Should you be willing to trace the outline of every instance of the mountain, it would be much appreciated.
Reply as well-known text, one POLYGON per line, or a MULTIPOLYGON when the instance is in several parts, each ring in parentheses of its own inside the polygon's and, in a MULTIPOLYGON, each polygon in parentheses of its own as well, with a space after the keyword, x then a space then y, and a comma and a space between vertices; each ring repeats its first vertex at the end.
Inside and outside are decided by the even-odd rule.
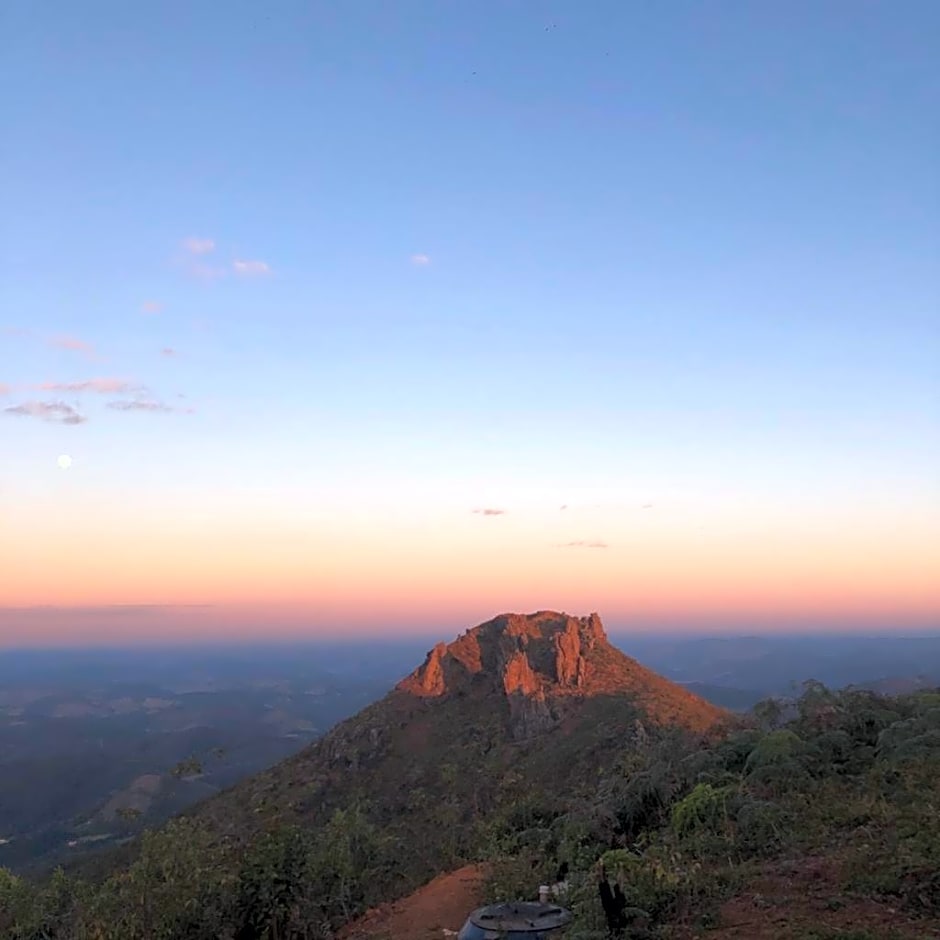
POLYGON ((398 685, 393 695, 449 700, 465 698, 504 697, 508 710, 508 729, 513 740, 523 740, 560 726, 565 716, 576 711, 588 699, 599 696, 622 697, 656 724, 669 723, 700 731, 710 727, 722 712, 638 663, 610 645, 598 614, 578 618, 545 610, 531 615, 505 614, 467 631, 451 644, 438 643, 427 655, 425 663, 398 685))
MULTIPOLYGON (((572 804, 592 801, 598 774, 614 765, 624 754, 667 732, 700 737, 721 722, 727 713, 650 671, 609 644, 601 619, 544 611, 528 615, 504 614, 469 630, 449 644, 437 644, 420 666, 383 697, 293 756, 186 811, 179 823, 189 844, 212 843, 226 854, 216 867, 235 865, 241 852, 266 833, 295 826, 315 833, 340 820, 340 829, 354 824, 382 837, 373 885, 378 900, 403 894, 434 875, 478 854, 492 819, 506 808, 524 804, 556 816, 572 804)), ((74 870, 97 877, 134 861, 140 842, 78 860, 74 870)))
POLYGON ((627 744, 665 727, 701 734, 716 725, 727 713, 643 667, 610 644, 598 614, 580 618, 547 610, 527 615, 504 614, 471 629, 449 644, 440 643, 428 652, 424 662, 385 697, 339 725, 305 750, 198 807, 196 815, 235 838, 257 828, 258 818, 317 825, 332 812, 358 801, 371 805, 370 816, 379 824, 422 830, 429 810, 446 793, 454 803, 453 825, 466 828, 474 818, 523 793, 535 794, 550 783, 552 800, 569 799, 627 744))

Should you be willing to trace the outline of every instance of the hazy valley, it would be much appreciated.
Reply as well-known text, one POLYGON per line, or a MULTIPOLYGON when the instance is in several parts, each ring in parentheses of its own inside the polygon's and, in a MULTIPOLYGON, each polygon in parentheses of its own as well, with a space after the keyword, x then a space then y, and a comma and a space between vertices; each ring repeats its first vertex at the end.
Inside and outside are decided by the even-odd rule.
POLYGON ((418 653, 404 648, 359 649, 353 658, 346 649, 255 649, 10 652, 0 653, 0 864, 20 869, 66 861, 101 845, 120 841, 292 753, 385 692, 418 653))

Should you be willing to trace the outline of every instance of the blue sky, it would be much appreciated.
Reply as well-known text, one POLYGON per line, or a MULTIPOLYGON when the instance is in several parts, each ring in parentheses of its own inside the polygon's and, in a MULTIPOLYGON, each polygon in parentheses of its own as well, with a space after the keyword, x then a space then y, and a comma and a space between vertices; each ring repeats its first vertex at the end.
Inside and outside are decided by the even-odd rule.
POLYGON ((940 5, 917 2, 512 3, 358 2, 6 4, 3 13, 3 223, 0 227, 0 407, 21 410, 0 416, 0 497, 43 513, 107 491, 112 507, 215 505, 220 514, 254 500, 273 528, 293 520, 297 507, 376 505, 376 525, 396 525, 442 491, 441 504, 523 500, 527 492, 620 491, 627 502, 654 499, 697 508, 687 527, 736 503, 768 518, 802 517, 809 540, 827 511, 880 514, 877 528, 917 529, 901 552, 917 552, 937 518, 938 411, 940 5), (62 402, 88 421, 68 426, 29 402, 62 402), (90 379, 126 379, 127 393, 94 392, 90 379), (64 452, 75 459, 67 486, 53 459, 64 452))

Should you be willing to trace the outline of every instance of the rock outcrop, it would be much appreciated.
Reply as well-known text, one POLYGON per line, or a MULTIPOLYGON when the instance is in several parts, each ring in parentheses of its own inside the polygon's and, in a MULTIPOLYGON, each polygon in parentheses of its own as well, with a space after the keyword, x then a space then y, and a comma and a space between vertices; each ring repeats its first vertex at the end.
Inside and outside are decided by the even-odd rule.
POLYGON ((407 678, 400 683, 399 687, 404 688, 416 695, 427 696, 438 696, 443 694, 446 690, 442 660, 447 650, 446 643, 440 642, 427 654, 424 664, 407 678))
POLYGON ((665 702, 685 694, 611 647, 598 613, 581 618, 547 610, 531 614, 504 614, 467 631, 453 643, 436 645, 427 655, 423 664, 397 686, 398 691, 424 698, 438 698, 456 694, 468 695, 472 687, 476 693, 504 697, 508 705, 509 727, 514 739, 519 740, 548 731, 560 722, 564 709, 559 704, 566 698, 619 693, 635 685, 637 693, 649 694, 661 686, 665 702))

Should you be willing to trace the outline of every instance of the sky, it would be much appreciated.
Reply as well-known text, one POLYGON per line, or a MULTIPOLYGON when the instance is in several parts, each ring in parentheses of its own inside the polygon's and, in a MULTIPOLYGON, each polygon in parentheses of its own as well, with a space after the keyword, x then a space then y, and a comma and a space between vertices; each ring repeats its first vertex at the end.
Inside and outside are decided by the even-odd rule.
POLYGON ((599 611, 609 627, 640 630, 940 629, 940 4, 928 2, 544 2, 456 3, 428 0, 244 3, 11 2, 0 12, 0 199, 0 646, 251 638, 449 634, 505 610, 599 611))

